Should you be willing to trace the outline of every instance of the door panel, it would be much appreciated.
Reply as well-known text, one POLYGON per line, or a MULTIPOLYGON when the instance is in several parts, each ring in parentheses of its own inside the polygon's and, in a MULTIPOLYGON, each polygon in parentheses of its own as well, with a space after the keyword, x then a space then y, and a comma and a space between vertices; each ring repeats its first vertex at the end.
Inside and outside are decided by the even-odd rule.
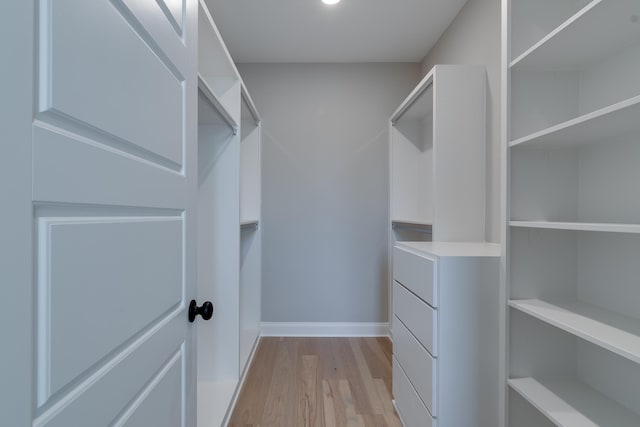
POLYGON ((164 313, 179 305, 183 294, 182 277, 182 218, 115 218, 41 218, 38 231, 39 263, 38 287, 40 322, 38 345, 38 356, 40 371, 38 376, 39 390, 38 395, 45 399, 109 354, 164 313))
POLYGON ((113 4, 106 0, 49 0, 40 12, 44 41, 41 46, 40 90, 41 112, 51 111, 105 133, 122 143, 129 143, 163 157, 178 165, 182 165, 183 111, 183 78, 172 73, 175 64, 164 62, 145 41, 145 34, 138 33, 113 4))
MULTIPOLYGON (((195 427, 195 329, 187 321, 187 304, 195 295, 195 235, 197 127, 197 0, 178 0, 180 7, 148 0, 23 0, 35 6, 33 13, 8 26, 18 34, 38 37, 21 63, 24 70, 35 70, 35 93, 20 89, 9 93, 17 106, 28 97, 29 132, 21 132, 22 138, 6 142, 8 147, 28 146, 29 154, 13 171, 28 170, 30 179, 27 208, 30 230, 21 235, 35 246, 23 255, 33 270, 33 279, 10 284, 33 289, 34 297, 23 301, 23 317, 34 320, 24 367, 19 376, 28 384, 29 410, 2 417, 1 425, 47 427, 131 425, 195 427)), ((0 384, 1 399, 15 387, 0 384)), ((25 341, 11 336, 7 346, 25 341)), ((28 393, 18 386, 22 400, 28 393)), ((0 155, 9 150, 0 144, 0 155)))
POLYGON ((185 51, 182 37, 183 15, 184 7, 183 0, 157 0, 155 3, 148 0, 122 0, 123 3, 140 23, 149 34, 153 40, 161 46, 164 53, 169 57, 171 62, 175 65, 181 75, 184 75, 185 51))
POLYGON ((131 155, 94 142, 87 138, 71 134, 62 134, 62 129, 50 130, 36 125, 34 129, 33 155, 34 159, 34 200, 41 202, 57 202, 165 208, 184 209, 186 204, 185 177, 181 172, 173 171, 142 158, 131 155))
MULTIPOLYGON (((123 412, 123 408, 132 408, 138 397, 144 394, 145 386, 151 382, 176 355, 185 353, 182 344, 184 337, 184 318, 180 310, 176 310, 166 319, 160 322, 151 330, 136 340, 123 351, 79 384, 70 402, 56 399, 55 403, 47 407, 34 423, 34 427, 108 426, 123 412)), ((180 404, 181 400, 177 399, 171 405, 180 404)), ((163 412, 164 408, 155 408, 163 412)), ((181 426, 182 422, 174 425, 181 426)))
POLYGON ((130 414, 126 413, 122 424, 118 422, 114 426, 137 427, 172 427, 180 425, 181 417, 181 406, 182 362, 182 350, 176 354, 150 384, 133 405, 130 414))

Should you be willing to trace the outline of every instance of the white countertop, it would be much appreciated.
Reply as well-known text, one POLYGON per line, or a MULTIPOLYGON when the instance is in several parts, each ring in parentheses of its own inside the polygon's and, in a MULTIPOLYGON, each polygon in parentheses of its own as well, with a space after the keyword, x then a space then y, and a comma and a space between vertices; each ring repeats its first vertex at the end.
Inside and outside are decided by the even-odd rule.
POLYGON ((440 257, 498 257, 502 254, 500 244, 483 242, 422 242, 406 241, 404 242, 397 242, 395 246, 400 249, 405 249, 420 254, 434 255, 440 257))

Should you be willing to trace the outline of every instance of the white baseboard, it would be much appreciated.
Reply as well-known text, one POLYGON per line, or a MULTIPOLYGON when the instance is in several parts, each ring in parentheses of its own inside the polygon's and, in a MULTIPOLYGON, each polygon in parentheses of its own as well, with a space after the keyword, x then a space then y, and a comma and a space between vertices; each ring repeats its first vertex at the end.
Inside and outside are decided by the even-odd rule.
POLYGON ((261 322, 261 336, 286 336, 309 337, 362 337, 389 336, 389 322, 261 322))

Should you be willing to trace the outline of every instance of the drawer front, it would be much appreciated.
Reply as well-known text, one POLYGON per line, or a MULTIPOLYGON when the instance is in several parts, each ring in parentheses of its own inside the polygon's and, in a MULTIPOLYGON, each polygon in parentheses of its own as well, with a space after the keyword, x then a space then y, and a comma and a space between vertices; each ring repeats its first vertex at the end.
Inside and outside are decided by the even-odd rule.
POLYGON ((393 257, 393 275, 396 280, 429 304, 433 307, 437 307, 437 295, 436 276, 437 272, 436 263, 432 260, 414 254, 398 248, 394 248, 393 257))
POLYGON ((410 382, 395 358, 393 360, 393 394, 396 408, 405 427, 435 427, 434 421, 425 406, 416 393, 410 382))
POLYGON ((437 394, 435 389, 436 381, 436 361, 420 344, 401 322, 396 320, 394 327, 394 331, 393 354, 404 371, 424 404, 431 414, 437 418, 437 413, 436 398, 437 394))
POLYGON ((437 357, 437 311, 418 298, 397 282, 394 282, 393 295, 393 309, 394 313, 407 327, 420 342, 433 356, 437 357))

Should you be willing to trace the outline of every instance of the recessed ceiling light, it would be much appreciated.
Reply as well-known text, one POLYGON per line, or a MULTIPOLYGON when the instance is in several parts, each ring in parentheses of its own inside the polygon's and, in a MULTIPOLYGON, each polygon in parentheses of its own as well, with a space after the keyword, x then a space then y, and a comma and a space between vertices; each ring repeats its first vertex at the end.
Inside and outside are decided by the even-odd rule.
POLYGON ((341 0, 322 0, 323 3, 327 5, 332 5, 336 4, 341 0))

